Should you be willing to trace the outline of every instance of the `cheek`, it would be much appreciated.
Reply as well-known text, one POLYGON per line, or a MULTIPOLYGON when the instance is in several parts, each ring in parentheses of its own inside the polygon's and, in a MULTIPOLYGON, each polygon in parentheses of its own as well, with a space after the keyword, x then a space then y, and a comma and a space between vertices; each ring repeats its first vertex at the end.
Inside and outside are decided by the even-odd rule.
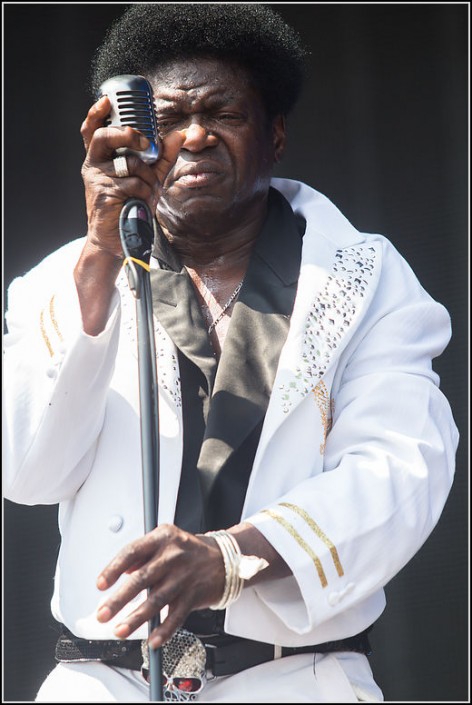
POLYGON ((273 144, 269 142, 266 134, 254 135, 242 145, 236 145, 233 152, 236 170, 239 178, 248 178, 253 182, 266 181, 271 174, 275 161, 275 150, 273 144))

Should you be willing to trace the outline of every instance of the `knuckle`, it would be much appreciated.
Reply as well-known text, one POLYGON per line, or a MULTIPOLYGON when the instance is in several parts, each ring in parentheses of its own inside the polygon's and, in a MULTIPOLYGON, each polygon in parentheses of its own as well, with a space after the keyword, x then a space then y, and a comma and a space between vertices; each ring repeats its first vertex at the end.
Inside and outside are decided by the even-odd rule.
POLYGON ((165 600, 165 596, 157 591, 151 591, 148 597, 148 601, 153 609, 157 610, 167 603, 165 600))
POLYGON ((175 600, 179 590, 177 586, 173 586, 165 589, 161 589, 159 593, 161 599, 164 605, 170 604, 174 600, 175 600))
POLYGON ((128 170, 131 174, 131 171, 135 172, 138 171, 141 165, 141 160, 135 155, 129 153, 125 155, 127 164, 128 170))
POLYGON ((144 586, 151 582, 152 578, 152 571, 150 566, 147 565, 140 568, 133 573, 136 575, 136 580, 138 584, 144 586))
POLYGON ((125 192, 127 196, 134 196, 143 198, 148 196, 148 190, 143 183, 138 177, 131 176, 127 178, 127 183, 122 183, 124 179, 120 179, 119 182, 125 192))
POLYGON ((139 555, 140 553, 139 549, 139 545, 135 543, 130 543, 124 550, 121 556, 125 559, 135 560, 139 555))
POLYGON ((131 197, 135 197, 147 202, 150 198, 149 190, 138 181, 131 180, 126 186, 126 195, 131 197))
POLYGON ((163 524, 160 528, 162 531, 163 537, 168 541, 176 540, 180 533, 183 533, 178 527, 172 524, 163 524))

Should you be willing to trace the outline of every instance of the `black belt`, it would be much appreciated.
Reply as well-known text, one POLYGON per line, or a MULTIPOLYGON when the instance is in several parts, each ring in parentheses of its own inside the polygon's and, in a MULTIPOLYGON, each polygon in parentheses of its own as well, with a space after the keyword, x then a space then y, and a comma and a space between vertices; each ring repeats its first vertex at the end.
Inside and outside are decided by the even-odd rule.
MULTIPOLYGON (((367 630, 357 635, 343 639, 320 644, 300 647, 282 647, 280 653, 276 654, 274 645, 227 635, 220 635, 200 638, 206 649, 207 657, 206 667, 216 676, 231 675, 268 661, 274 660, 277 656, 287 656, 306 653, 324 653, 346 651, 363 653, 367 655, 371 653, 367 630)), ((100 661, 109 665, 140 671, 143 663, 141 647, 142 640, 88 640, 77 637, 64 627, 56 646, 56 660, 62 662, 87 661, 100 661)))

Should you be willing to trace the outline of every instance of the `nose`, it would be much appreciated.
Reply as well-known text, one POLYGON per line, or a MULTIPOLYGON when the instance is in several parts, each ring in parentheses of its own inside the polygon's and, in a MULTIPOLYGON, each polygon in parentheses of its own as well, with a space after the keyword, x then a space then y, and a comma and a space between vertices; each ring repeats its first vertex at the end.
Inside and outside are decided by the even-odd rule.
POLYGON ((201 151, 207 147, 215 146, 217 143, 217 137, 201 123, 197 122, 193 122, 183 131, 185 134, 185 140, 181 148, 193 152, 201 151))

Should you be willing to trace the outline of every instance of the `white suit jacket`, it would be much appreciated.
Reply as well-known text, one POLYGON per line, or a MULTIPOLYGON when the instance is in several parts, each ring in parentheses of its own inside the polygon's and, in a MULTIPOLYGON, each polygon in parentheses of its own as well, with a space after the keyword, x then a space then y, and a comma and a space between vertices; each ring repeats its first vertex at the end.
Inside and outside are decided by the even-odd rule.
MULTIPOLYGON (((307 221, 298 288, 287 340, 283 347, 242 514, 261 531, 290 566, 294 576, 244 589, 240 599, 227 610, 226 631, 240 636, 288 646, 318 643, 353 635, 373 623, 385 608, 384 587, 419 549, 437 523, 451 487, 458 436, 449 405, 440 390, 431 361, 443 351, 450 338, 450 315, 424 291, 409 266, 384 236, 359 233, 326 197, 299 182, 275 178, 272 183, 307 221)), ((53 615, 79 637, 110 639, 121 614, 108 624, 99 624, 94 616, 103 596, 94 586, 97 575, 123 545, 143 534, 142 491, 135 304, 124 274, 119 278, 106 329, 95 338, 84 334, 72 272, 85 239, 77 240, 58 250, 10 286, 5 343, 4 430, 4 496, 22 504, 58 504, 61 539, 52 603, 53 615)), ((159 523, 173 522, 182 456, 182 413, 176 348, 156 322, 161 440, 159 523)), ((147 625, 134 632, 133 638, 146 638, 147 625)), ((142 594, 123 611, 134 610, 142 594)))

